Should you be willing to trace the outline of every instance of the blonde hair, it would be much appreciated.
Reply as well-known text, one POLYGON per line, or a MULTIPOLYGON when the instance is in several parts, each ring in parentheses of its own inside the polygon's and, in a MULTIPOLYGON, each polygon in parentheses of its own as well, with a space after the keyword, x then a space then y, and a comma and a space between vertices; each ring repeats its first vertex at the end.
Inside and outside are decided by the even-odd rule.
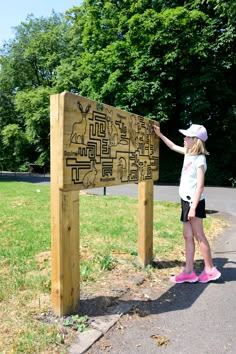
POLYGON ((194 155, 201 155, 199 154, 209 155, 209 153, 206 149, 205 144, 202 140, 196 137, 194 137, 193 140, 193 144, 192 148, 188 149, 187 150, 187 154, 194 155))

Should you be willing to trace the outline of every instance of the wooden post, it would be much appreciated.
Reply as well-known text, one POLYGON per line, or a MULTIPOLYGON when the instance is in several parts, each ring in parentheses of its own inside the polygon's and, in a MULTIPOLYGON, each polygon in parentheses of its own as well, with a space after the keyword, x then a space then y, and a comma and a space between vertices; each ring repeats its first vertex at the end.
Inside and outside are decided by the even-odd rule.
POLYGON ((52 196, 52 231, 51 243, 52 269, 52 289, 51 293, 52 297, 52 306, 55 313, 60 316, 61 316, 78 312, 80 285, 80 266, 79 243, 79 193, 74 191, 72 192, 65 192, 58 190, 59 191, 52 196))
POLYGON ((52 306, 55 313, 60 316, 77 312, 79 304, 80 284, 80 264, 79 241, 79 191, 64 191, 62 187, 63 163, 63 113, 63 101, 60 100, 60 95, 55 95, 51 97, 51 185, 51 243, 52 287, 51 293, 52 299, 52 306))
POLYGON ((151 263, 153 256, 153 181, 147 181, 143 182, 139 182, 138 187, 139 202, 139 206, 138 235, 138 257, 141 264, 145 266, 151 263))

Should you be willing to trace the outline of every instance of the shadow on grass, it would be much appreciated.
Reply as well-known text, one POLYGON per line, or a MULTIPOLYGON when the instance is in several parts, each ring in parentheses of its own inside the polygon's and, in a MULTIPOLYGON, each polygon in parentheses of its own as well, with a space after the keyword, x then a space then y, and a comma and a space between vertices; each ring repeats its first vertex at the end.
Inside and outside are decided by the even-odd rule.
POLYGON ((50 183, 50 176, 38 175, 20 174, 9 173, 7 174, 0 174, 0 182, 26 182, 35 184, 44 183, 50 183))
POLYGON ((206 209, 206 214, 210 214, 209 215, 218 213, 220 212, 216 210, 206 209))
MULTIPOLYGON (((128 312, 132 312, 134 308, 137 313, 146 313, 147 315, 158 314, 174 311, 185 310, 191 307, 193 304, 205 290, 209 283, 195 283, 193 284, 186 283, 182 284, 175 284, 172 286, 158 298, 154 300, 145 301, 132 299, 128 300, 122 300, 122 297, 99 296, 87 299, 80 299, 80 308, 79 313, 82 315, 86 315, 94 317, 99 316, 104 316, 117 313, 119 307, 128 309, 128 312)), ((231 264, 236 264, 235 262, 231 261, 227 258, 214 258, 213 261, 222 274, 221 278, 215 281, 219 286, 227 282, 236 281, 236 275, 235 268, 228 267, 231 264), (224 268, 225 264, 227 268, 224 268)), ((176 262, 154 262, 155 266, 156 267, 160 266, 160 268, 166 267, 167 268, 176 266, 176 262)), ((177 264, 182 266, 182 261, 177 264)), ((199 266, 201 265, 201 261, 199 261, 199 266)))

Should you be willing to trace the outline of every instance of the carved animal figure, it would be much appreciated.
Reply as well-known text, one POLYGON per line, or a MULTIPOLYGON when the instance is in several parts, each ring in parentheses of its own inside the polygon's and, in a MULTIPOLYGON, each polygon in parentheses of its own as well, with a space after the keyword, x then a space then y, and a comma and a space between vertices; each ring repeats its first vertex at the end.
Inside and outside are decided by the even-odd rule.
POLYGON ((121 139, 121 133, 119 128, 114 124, 113 119, 113 111, 108 111, 110 110, 106 109, 106 113, 107 129, 109 142, 109 146, 116 146, 120 143, 121 139))
POLYGON ((127 180, 128 176, 127 175, 127 162, 125 158, 123 157, 122 156, 119 160, 118 167, 118 175, 120 179, 122 182, 126 180, 127 180))
POLYGON ((95 181, 97 173, 98 172, 96 168, 96 161, 94 160, 92 161, 91 162, 91 170, 86 173, 83 179, 83 186, 86 188, 91 188, 96 186, 95 181))
POLYGON ((140 124, 138 119, 135 115, 131 115, 129 119, 129 131, 130 139, 133 145, 136 149, 139 147, 139 138, 140 124))
POLYGON ((70 145, 71 143, 76 144, 84 144, 85 139, 84 138, 86 133, 87 123, 87 115, 91 107, 90 103, 84 110, 80 102, 78 100, 77 105, 82 115, 80 120, 74 123, 72 127, 72 132, 70 138, 70 145))

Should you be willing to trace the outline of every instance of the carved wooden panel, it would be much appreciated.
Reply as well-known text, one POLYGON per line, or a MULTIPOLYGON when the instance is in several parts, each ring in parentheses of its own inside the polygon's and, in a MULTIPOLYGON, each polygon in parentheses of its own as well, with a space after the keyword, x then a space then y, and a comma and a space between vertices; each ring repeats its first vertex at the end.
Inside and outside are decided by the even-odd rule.
MULTIPOLYGON (((60 188, 71 190, 75 189, 79 190, 100 187, 117 185, 149 180, 157 180, 159 169, 159 139, 154 133, 152 128, 154 121, 135 114, 124 111, 111 106, 88 99, 80 96, 66 92, 59 95, 53 95, 58 97, 57 112, 55 112, 55 104, 53 104, 53 113, 51 107, 51 128, 54 129, 54 136, 63 136, 63 147, 58 140, 59 148, 52 158, 58 159, 58 166, 62 164, 63 176, 59 178, 60 184, 60 188), (55 129, 58 131, 55 135, 55 129)), ((52 144, 58 144, 53 138, 52 144)), ((58 167, 58 173, 62 173, 58 167)))

